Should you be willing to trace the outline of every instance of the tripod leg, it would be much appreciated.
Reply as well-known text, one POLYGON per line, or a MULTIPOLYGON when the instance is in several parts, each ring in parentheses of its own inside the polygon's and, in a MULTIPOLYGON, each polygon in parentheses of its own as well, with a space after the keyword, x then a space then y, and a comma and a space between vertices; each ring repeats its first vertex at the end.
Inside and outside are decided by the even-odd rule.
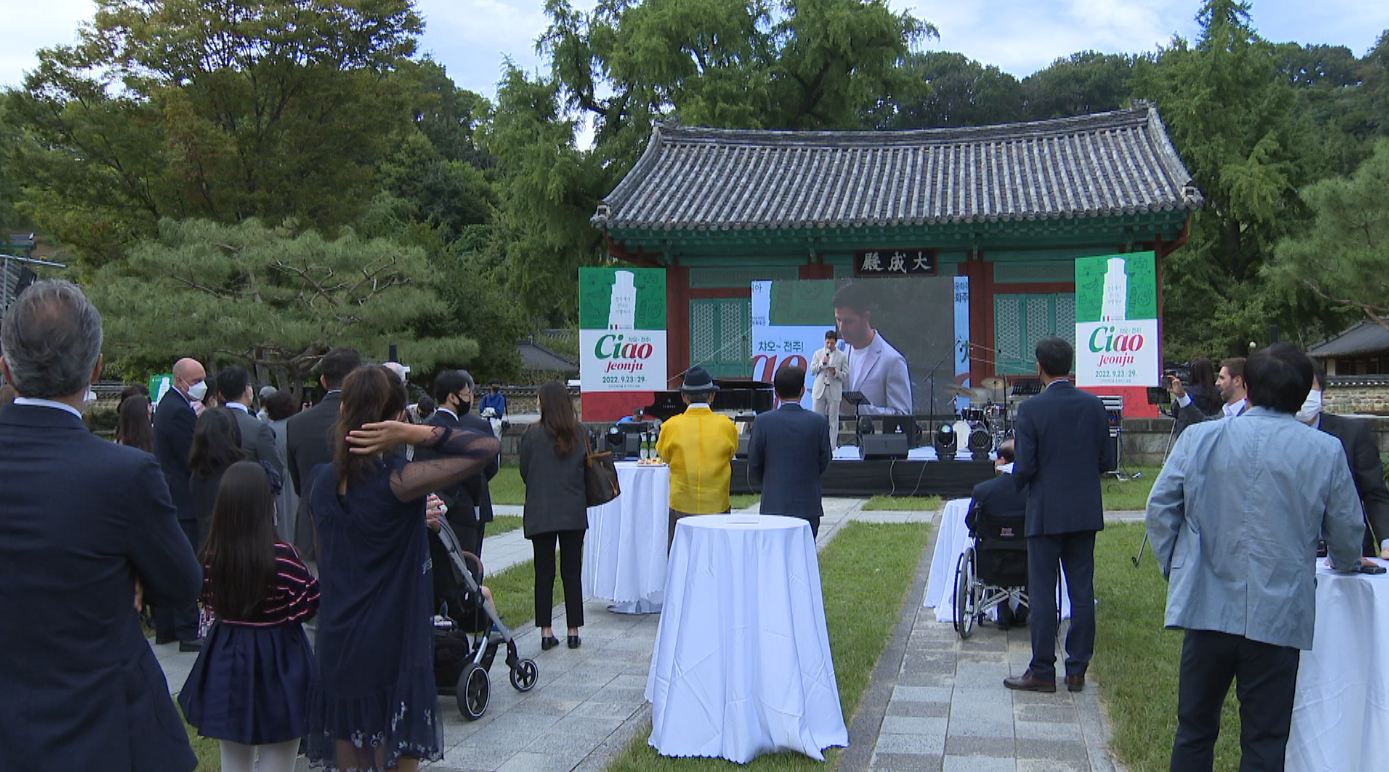
POLYGON ((1135 557, 1131 558, 1132 564, 1136 568, 1140 565, 1142 558, 1148 544, 1149 539, 1146 531, 1140 546, 1140 549, 1135 557))

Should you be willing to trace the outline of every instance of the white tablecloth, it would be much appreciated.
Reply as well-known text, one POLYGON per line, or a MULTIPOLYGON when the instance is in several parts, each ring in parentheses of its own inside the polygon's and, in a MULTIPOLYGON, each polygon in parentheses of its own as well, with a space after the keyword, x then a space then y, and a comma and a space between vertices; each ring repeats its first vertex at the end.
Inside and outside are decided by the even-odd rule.
MULTIPOLYGON (((1389 637, 1389 575, 1341 575, 1319 566, 1317 576, 1314 648, 1301 654, 1286 764, 1288 770, 1365 770, 1389 768, 1389 637)), ((1389 560, 1378 562, 1389 567, 1389 560)))
POLYGON ((719 757, 744 764, 764 752, 796 751, 821 761, 823 748, 848 745, 848 735, 842 714, 827 633, 815 547, 807 521, 790 517, 746 515, 688 517, 679 521, 670 560, 666 596, 645 693, 652 706, 652 732, 649 743, 665 756, 719 757))
POLYGON ((668 466, 641 466, 634 462, 618 462, 616 466, 621 494, 608 504, 588 509, 589 530, 585 538, 582 579, 584 596, 607 599, 620 604, 643 604, 643 610, 659 610, 666 581, 670 471, 668 466))
MULTIPOLYGON (((952 622, 954 613, 956 570, 959 557, 971 543, 965 521, 971 499, 966 498, 947 501, 943 508, 929 572, 923 607, 934 608, 937 622, 952 622)), ((1061 601, 1062 618, 1070 618, 1070 603, 1066 595, 1064 574, 1060 580, 1062 596, 1061 601)))

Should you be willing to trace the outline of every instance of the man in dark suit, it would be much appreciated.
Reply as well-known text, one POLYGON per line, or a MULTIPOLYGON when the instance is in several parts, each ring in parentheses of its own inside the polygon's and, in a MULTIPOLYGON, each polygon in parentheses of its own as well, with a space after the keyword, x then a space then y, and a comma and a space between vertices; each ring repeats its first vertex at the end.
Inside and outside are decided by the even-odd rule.
MULTIPOLYGON (((977 518, 984 516, 991 520, 1002 519, 1016 520, 1019 533, 1024 533, 1027 497, 1025 492, 1018 489, 1012 476, 1015 462, 1014 440, 1005 440, 998 448, 995 466, 997 474, 995 478, 979 483, 972 489, 971 502, 965 518, 966 527, 973 536, 977 518)), ((1006 629, 1014 624, 1026 624, 1028 609, 1025 605, 1014 610, 1008 602, 998 606, 998 623, 1001 629, 1006 629)), ((978 555, 980 560, 994 559, 1003 560, 1009 556, 986 553, 978 555)))
POLYGON ((201 588, 201 570, 181 528, 159 465, 151 455, 92 436, 79 413, 90 383, 101 372, 101 317, 75 286, 59 280, 31 285, 12 305, 3 321, 3 372, 20 394, 13 404, 0 409, 0 485, 4 501, 0 530, 0 680, 0 769, 107 770, 122 772, 194 770, 196 761, 160 666, 142 632, 137 610, 141 600, 174 607, 192 602, 201 588))
POLYGON ((229 366, 221 369, 216 376, 216 385, 224 405, 231 411, 236 420, 241 439, 241 448, 247 452, 251 459, 261 462, 283 480, 284 465, 276 446, 274 432, 269 425, 252 414, 250 410, 253 398, 253 391, 248 371, 242 366, 229 366))
POLYGON ((793 365, 780 368, 774 376, 774 389, 781 404, 776 410, 763 413, 754 421, 749 445, 748 466, 753 485, 761 490, 760 513, 796 517, 809 521, 813 536, 818 536, 818 526, 823 515, 821 479, 831 460, 829 423, 825 416, 805 409, 798 402, 803 396, 806 373, 803 368, 793 365))
POLYGON ((1168 389, 1177 405, 1174 426, 1174 431, 1178 436, 1189 426, 1197 423, 1242 415, 1248 408, 1247 389, 1244 377, 1245 357, 1233 357, 1222 360, 1215 387, 1223 402, 1219 411, 1208 416, 1186 391, 1185 387, 1179 378, 1173 376, 1168 378, 1168 389))
MULTIPOLYGON (((209 387, 203 365, 194 359, 184 358, 176 362, 173 368, 174 382, 160 400, 154 414, 154 455, 160 466, 188 544, 196 553, 201 541, 196 513, 192 505, 188 462, 197 415, 195 407, 206 395, 209 387)), ((198 613, 195 602, 176 607, 155 603, 153 615, 157 644, 178 640, 180 651, 197 651, 198 613)))
POLYGON ((1362 420, 1322 412, 1322 398, 1326 373, 1313 361, 1313 386, 1296 417, 1303 422, 1337 438, 1342 445, 1362 508, 1366 527, 1363 554, 1368 557, 1380 556, 1389 560, 1389 491, 1384 480, 1384 473, 1373 431, 1370 425, 1362 420))
POLYGON ((291 479, 300 498, 294 545, 306 561, 316 561, 314 530, 308 509, 311 492, 304 487, 312 477, 312 470, 318 465, 331 462, 333 458, 333 443, 332 436, 339 415, 342 383, 350 372, 361 365, 361 358, 356 349, 341 347, 330 350, 319 363, 320 383, 327 392, 319 404, 288 419, 286 426, 286 459, 291 479))
POLYGON ((1026 531, 1028 538, 1028 592, 1031 609, 1032 661, 1023 676, 1004 680, 1009 689, 1055 692, 1056 592, 1059 562, 1065 571, 1072 616, 1066 640, 1065 680, 1069 691, 1082 691, 1086 669, 1093 653, 1095 626, 1093 579, 1095 534, 1104 527, 1100 475, 1115 468, 1117 461, 1108 434, 1107 414, 1100 398, 1077 389, 1068 378, 1075 356, 1069 342, 1051 336, 1038 342, 1035 351, 1044 391, 1021 404, 1015 425, 1016 458, 1013 477, 1017 489, 1027 488, 1026 531))
MULTIPOLYGON (((462 481, 452 488, 435 492, 447 507, 446 518, 454 530, 464 550, 481 556, 485 525, 493 520, 493 511, 488 482, 499 471, 499 459, 493 459, 480 474, 462 481)), ((492 426, 484 419, 471 413, 475 384, 470 374, 463 370, 445 370, 436 377, 434 384, 434 397, 439 406, 426 422, 430 425, 453 428, 460 428, 492 435, 492 426)), ((416 460, 427 460, 438 456, 428 449, 419 447, 416 452, 416 460)))

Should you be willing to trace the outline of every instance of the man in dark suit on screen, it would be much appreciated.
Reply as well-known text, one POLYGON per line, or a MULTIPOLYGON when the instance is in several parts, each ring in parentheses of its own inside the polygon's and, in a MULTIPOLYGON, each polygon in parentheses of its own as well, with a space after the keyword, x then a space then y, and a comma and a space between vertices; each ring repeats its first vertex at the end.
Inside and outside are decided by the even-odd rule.
POLYGON ((174 608, 192 603, 201 588, 201 570, 180 524, 160 467, 152 455, 92 436, 79 412, 90 384, 101 371, 101 316, 76 286, 61 280, 34 283, 10 306, 3 323, 3 372, 20 396, 0 412, 0 600, 0 770, 103 770, 113 772, 184 772, 197 766, 182 723, 169 694, 169 686, 142 630, 137 610, 142 600, 174 608))
MULTIPOLYGON (((160 466, 177 513, 177 519, 191 548, 196 552, 202 540, 190 493, 190 472, 188 464, 194 430, 201 403, 209 389, 203 365, 195 359, 185 358, 176 362, 173 368, 174 382, 160 400, 154 414, 154 455, 160 466)), ((154 603, 153 619, 158 645, 178 640, 181 652, 197 651, 198 613, 196 604, 191 602, 178 607, 154 603)))
POLYGON ((1322 412, 1322 396, 1326 377, 1324 371, 1313 361, 1313 386, 1296 416, 1300 421, 1337 438, 1341 443, 1362 508, 1366 527, 1363 554, 1368 557, 1381 557, 1389 559, 1389 490, 1384 479, 1384 473, 1372 427, 1365 420, 1322 412))
POLYGON ((1055 692, 1056 593, 1059 563, 1065 572, 1072 616, 1066 640, 1065 681, 1069 691, 1082 691, 1095 640, 1094 579, 1094 548, 1096 532, 1104 528, 1100 475, 1115 468, 1117 460, 1109 439, 1107 416, 1101 399, 1076 388, 1068 377, 1074 362, 1074 348, 1061 338, 1047 337, 1038 342, 1035 352, 1044 391, 1021 404, 1015 424, 1015 450, 1014 481, 1018 490, 1027 489, 1026 521, 1032 661, 1024 675, 1004 680, 1009 689, 1055 692))
POLYGON ((762 413, 753 423, 749 445, 748 466, 753 485, 761 490, 760 513, 796 517, 809 521, 813 536, 818 536, 818 527, 823 514, 820 478, 830 463, 830 431, 827 417, 804 409, 799 403, 804 393, 805 369, 793 365, 780 368, 774 376, 774 389, 781 404, 776 410, 762 413))
MULTIPOLYGON (((485 525, 494 518, 488 482, 499 471, 499 459, 493 459, 479 475, 462 481, 452 488, 436 492, 447 508, 446 517, 465 551, 481 556, 485 525)), ((445 370, 436 377, 433 393, 439 407, 426 423, 430 425, 468 430, 491 434, 492 428, 488 421, 471 412, 474 395, 475 383, 469 372, 462 370, 445 370)), ((416 460, 426 460, 436 457, 430 449, 421 448, 416 450, 416 460)))
POLYGON ((307 510, 311 492, 304 487, 312 478, 311 472, 317 465, 331 462, 333 457, 332 435, 338 418, 341 401, 341 386, 348 374, 363 363, 356 349, 341 347, 330 350, 319 363, 320 383, 326 391, 324 398, 315 406, 288 419, 286 426, 286 459, 291 479, 299 496, 299 506, 294 545, 306 561, 316 561, 314 528, 307 510))

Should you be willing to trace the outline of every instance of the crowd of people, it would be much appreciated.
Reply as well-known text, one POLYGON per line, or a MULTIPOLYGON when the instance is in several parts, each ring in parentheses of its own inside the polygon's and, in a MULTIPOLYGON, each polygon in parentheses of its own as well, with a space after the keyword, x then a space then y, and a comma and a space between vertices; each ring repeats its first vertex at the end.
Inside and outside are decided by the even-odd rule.
MULTIPOLYGON (((23 574, 0 590, 0 610, 26 624, 4 626, 0 731, 8 757, 25 758, 46 769, 192 770, 195 760, 140 618, 148 608, 156 642, 198 654, 177 701, 199 734, 219 740, 223 770, 291 770, 302 747, 313 764, 330 770, 411 769, 442 754, 432 634, 440 606, 438 529, 447 521, 463 549, 479 556, 492 511, 488 483, 500 463, 496 421, 506 414, 505 398, 493 383, 485 418, 471 413, 476 385, 466 370, 444 370, 434 379, 432 401, 408 405, 404 368, 368 364, 350 347, 328 350, 317 367, 323 399, 303 411, 289 391, 256 390, 246 369, 227 365, 212 375, 193 357, 175 362, 171 386, 153 405, 144 387, 129 387, 119 402, 115 443, 97 438, 84 425, 81 412, 102 366, 101 316, 74 284, 52 281, 33 284, 7 311, 3 327, 3 381, 14 396, 0 414, 0 474, 7 491, 7 516, 0 528, 0 563, 23 574)), ((547 650, 556 644, 549 620, 555 545, 559 545, 568 611, 568 646, 578 648, 583 621, 579 581, 584 529, 583 463, 591 441, 576 419, 566 388, 556 382, 540 389, 540 420, 522 438, 522 474, 528 484, 523 533, 536 544, 537 622, 547 650)))

